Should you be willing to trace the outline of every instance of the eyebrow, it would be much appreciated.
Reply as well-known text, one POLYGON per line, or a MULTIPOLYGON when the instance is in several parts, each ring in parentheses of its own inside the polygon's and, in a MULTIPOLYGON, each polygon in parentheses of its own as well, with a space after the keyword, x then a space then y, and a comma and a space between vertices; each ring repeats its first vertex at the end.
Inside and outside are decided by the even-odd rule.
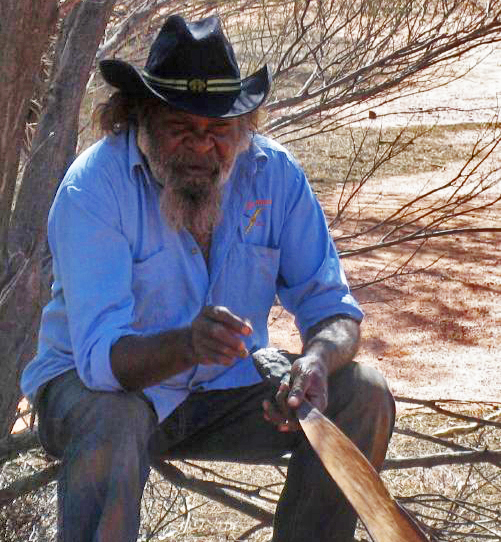
POLYGON ((174 120, 182 122, 190 119, 189 118, 189 117, 185 115, 180 115, 179 113, 168 111, 165 115, 165 117, 169 118, 169 120, 174 120))
MULTIPOLYGON (((170 122, 181 123, 189 123, 192 121, 192 117, 187 114, 180 113, 176 112, 168 112, 165 116, 166 120, 170 122)), ((215 118, 209 118, 209 125, 214 125, 231 124, 231 119, 213 117, 215 118)))

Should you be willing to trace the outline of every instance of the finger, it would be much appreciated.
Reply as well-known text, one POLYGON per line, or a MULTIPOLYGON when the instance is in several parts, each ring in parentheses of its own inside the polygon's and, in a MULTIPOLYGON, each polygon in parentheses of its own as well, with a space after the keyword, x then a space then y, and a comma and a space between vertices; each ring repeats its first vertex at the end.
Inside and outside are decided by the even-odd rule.
POLYGON ((223 351, 232 357, 245 357, 249 355, 245 345, 241 338, 223 324, 215 323, 211 320, 202 319, 194 323, 193 339, 195 344, 202 342, 208 342, 214 349, 223 351))
POLYGON ((285 418, 291 417, 291 410, 288 405, 288 398, 290 391, 289 384, 283 381, 280 385, 275 397, 276 404, 282 413, 285 418))
POLYGON ((228 343, 231 341, 225 341, 218 339, 220 338, 208 335, 200 334, 195 337, 195 349, 209 348, 223 355, 233 358, 244 356, 247 352, 245 345, 242 341, 238 340, 236 341, 232 341, 232 345, 228 343))
POLYGON ((289 384, 286 382, 282 382, 277 393, 276 398, 277 403, 280 410, 285 419, 284 423, 279 426, 279 430, 284 431, 291 432, 299 430, 299 424, 296 416, 294 410, 289 407, 288 401, 290 390, 289 384))
POLYGON ((234 364, 235 356, 225 354, 225 353, 218 349, 214 348, 210 345, 206 343, 200 343, 195 350, 195 355, 198 363, 203 364, 201 365, 219 364, 228 366, 234 364))
POLYGON ((304 374, 299 374, 293 379, 288 397, 287 402, 288 407, 295 410, 301 405, 305 398, 305 391, 307 388, 307 379, 304 374))
POLYGON ((268 401, 263 401, 264 418, 271 423, 277 426, 278 430, 284 432, 293 432, 299 430, 299 425, 297 419, 293 414, 289 417, 285 415, 274 401, 268 401))
POLYGON ((321 387, 316 388, 312 386, 307 392, 305 398, 315 407, 321 412, 325 410, 328 404, 328 393, 327 388, 321 387))
POLYGON ((298 418, 288 418, 285 423, 278 426, 279 431, 284 432, 297 432, 299 429, 299 423, 297 419, 298 418))
POLYGON ((214 321, 224 324, 232 329, 235 332, 247 336, 251 335, 253 331, 250 321, 241 318, 231 312, 228 308, 221 306, 208 306, 203 309, 202 314, 214 321))
POLYGON ((278 425, 282 424, 286 422, 286 418, 281 411, 277 407, 275 403, 266 399, 263 403, 264 416, 266 420, 274 424, 274 425, 278 425))

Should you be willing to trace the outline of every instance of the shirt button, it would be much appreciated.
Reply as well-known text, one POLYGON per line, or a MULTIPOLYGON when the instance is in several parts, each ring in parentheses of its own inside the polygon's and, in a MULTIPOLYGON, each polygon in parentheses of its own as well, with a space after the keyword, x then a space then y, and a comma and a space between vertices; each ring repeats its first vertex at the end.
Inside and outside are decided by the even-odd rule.
POLYGON ((196 255, 198 253, 198 249, 194 247, 194 248, 191 249, 191 251, 192 255, 196 255))

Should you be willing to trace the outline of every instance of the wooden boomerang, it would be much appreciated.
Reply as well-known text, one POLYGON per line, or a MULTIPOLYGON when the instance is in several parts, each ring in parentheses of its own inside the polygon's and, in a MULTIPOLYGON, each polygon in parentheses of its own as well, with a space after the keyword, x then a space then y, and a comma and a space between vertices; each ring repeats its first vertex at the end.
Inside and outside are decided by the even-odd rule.
POLYGON ((376 471, 361 452, 336 426, 308 402, 304 401, 296 411, 300 424, 310 443, 330 475, 343 492, 354 508, 371 536, 375 542, 429 542, 422 531, 390 495, 376 471))

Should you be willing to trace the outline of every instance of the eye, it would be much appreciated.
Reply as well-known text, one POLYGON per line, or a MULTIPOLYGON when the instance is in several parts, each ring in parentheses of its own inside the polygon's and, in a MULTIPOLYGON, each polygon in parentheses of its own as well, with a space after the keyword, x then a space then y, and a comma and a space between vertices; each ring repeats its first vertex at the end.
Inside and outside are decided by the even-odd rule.
POLYGON ((232 123, 227 121, 223 121, 221 122, 217 122, 212 124, 210 128, 210 131, 215 134, 220 135, 225 135, 231 130, 232 124, 232 123))
POLYGON ((172 122, 167 122, 167 128, 171 135, 176 136, 180 136, 188 132, 189 129, 185 123, 179 122, 174 121, 174 122, 170 121, 172 122))
POLYGON ((185 124, 184 123, 176 122, 168 122, 168 127, 173 130, 178 131, 188 130, 185 124))

